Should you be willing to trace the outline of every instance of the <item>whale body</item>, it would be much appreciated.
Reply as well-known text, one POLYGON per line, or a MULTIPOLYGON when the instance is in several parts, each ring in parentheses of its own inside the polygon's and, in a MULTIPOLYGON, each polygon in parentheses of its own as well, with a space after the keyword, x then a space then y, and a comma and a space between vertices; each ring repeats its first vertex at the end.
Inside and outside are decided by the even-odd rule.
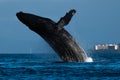
POLYGON ((71 10, 63 17, 57 22, 55 22, 52 20, 48 18, 43 17, 28 13, 20 12, 16 13, 17 18, 24 24, 30 28, 28 29, 30 29, 35 32, 39 35, 50 45, 63 61, 68 62, 85 62, 85 61, 87 57, 87 56, 83 49, 77 44, 75 40, 64 28, 64 26, 66 26, 70 21, 72 17, 76 12, 77 11, 73 9, 71 10))

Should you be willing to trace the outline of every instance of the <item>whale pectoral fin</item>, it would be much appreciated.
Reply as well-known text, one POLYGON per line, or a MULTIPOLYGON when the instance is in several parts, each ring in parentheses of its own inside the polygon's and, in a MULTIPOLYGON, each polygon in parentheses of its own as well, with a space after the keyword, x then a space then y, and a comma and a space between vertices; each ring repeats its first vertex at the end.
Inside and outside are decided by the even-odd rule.
POLYGON ((62 28, 67 25, 68 25, 71 19, 76 12, 76 11, 77 10, 73 9, 71 10, 67 13, 66 14, 66 15, 59 20, 57 24, 57 27, 62 28))

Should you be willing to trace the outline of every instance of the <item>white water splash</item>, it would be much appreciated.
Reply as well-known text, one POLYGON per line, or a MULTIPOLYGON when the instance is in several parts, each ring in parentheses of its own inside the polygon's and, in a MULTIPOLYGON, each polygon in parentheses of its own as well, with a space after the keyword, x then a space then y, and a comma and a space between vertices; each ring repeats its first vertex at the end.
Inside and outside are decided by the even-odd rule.
POLYGON ((90 57, 88 57, 85 51, 82 47, 80 47, 83 51, 86 57, 85 63, 86 62, 93 62, 93 59, 90 57))
POLYGON ((85 61, 86 62, 93 62, 93 59, 91 57, 87 57, 85 61))

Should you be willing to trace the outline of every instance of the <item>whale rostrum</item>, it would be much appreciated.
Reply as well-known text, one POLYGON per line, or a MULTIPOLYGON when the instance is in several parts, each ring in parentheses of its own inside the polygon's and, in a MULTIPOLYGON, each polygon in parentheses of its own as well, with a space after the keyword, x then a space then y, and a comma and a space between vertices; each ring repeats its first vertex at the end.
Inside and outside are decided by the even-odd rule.
POLYGON ((68 62, 85 62, 85 61, 87 57, 87 56, 83 49, 77 44, 75 40, 64 28, 67 24, 69 24, 70 21, 73 16, 76 12, 76 11, 77 10, 74 9, 70 10, 68 13, 67 12, 65 16, 60 19, 57 23, 52 20, 48 18, 42 17, 32 14, 28 13, 18 12, 16 15, 19 20, 24 24, 30 28, 31 30, 35 32, 39 35, 50 45, 63 61, 68 62))

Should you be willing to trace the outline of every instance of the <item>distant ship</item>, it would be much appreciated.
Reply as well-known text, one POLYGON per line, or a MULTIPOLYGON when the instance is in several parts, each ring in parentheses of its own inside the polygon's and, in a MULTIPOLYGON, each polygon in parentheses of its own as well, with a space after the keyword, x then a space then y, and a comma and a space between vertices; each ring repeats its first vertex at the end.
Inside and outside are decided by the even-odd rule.
POLYGON ((111 59, 118 59, 119 58, 120 60, 120 44, 97 44, 99 45, 95 45, 93 49, 89 50, 88 55, 92 57, 93 59, 97 60, 106 59, 110 60, 111 59))

